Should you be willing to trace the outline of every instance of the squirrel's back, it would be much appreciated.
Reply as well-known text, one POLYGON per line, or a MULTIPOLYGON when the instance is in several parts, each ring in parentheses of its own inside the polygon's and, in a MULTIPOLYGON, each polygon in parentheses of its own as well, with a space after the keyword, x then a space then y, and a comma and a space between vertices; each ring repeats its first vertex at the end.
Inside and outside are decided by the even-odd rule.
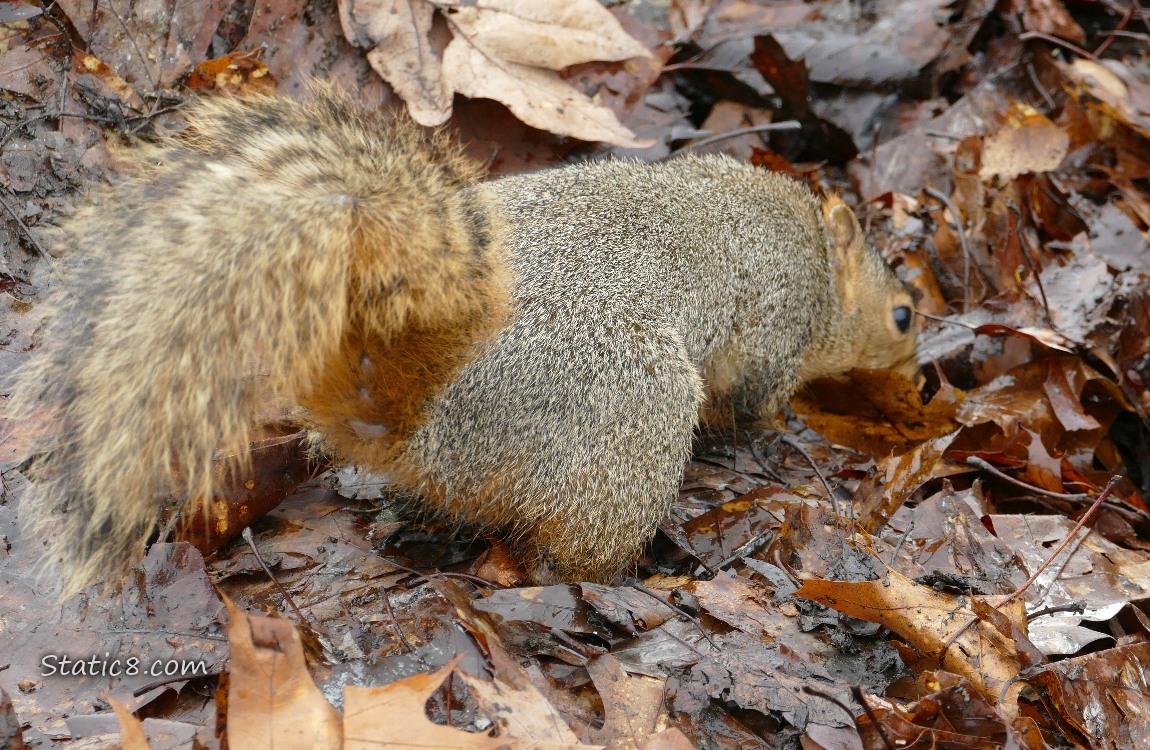
MULTIPOLYGON (((774 416, 798 384, 807 353, 840 343, 839 325, 858 323, 858 308, 842 301, 834 270, 845 262, 873 288, 855 296, 869 306, 881 304, 885 315, 910 298, 880 257, 864 245, 852 213, 846 247, 839 247, 824 212, 846 209, 835 200, 825 205, 795 180, 719 156, 652 164, 611 160, 502 179, 480 187, 497 197, 506 215, 508 259, 514 278, 510 319, 493 339, 479 346, 457 375, 429 403, 425 421, 406 442, 405 465, 413 467, 407 481, 430 507, 466 524, 502 530, 528 552, 537 579, 609 580, 636 555, 672 504, 700 414, 707 401, 727 426, 732 409, 750 418, 774 416)), ((898 330, 862 344, 882 363, 912 371, 913 338, 898 330)), ((840 359, 825 372, 848 370, 858 358, 843 341, 840 359)))
POLYGON ((384 126, 359 112, 347 97, 320 85, 311 104, 266 97, 243 102, 218 98, 195 105, 190 134, 141 153, 139 170, 70 224, 83 263, 66 276, 42 347, 22 370, 14 392, 24 411, 46 404, 58 413, 57 431, 41 437, 38 489, 24 506, 43 527, 63 519, 52 554, 62 556, 69 591, 120 570, 157 524, 163 495, 207 499, 215 492, 210 460, 216 447, 241 447, 250 437, 257 384, 303 407, 301 418, 337 458, 383 471, 449 519, 502 532, 528 556, 537 578, 608 580, 633 562, 673 500, 701 412, 772 417, 802 380, 858 366, 914 369, 909 297, 888 267, 866 244, 853 214, 839 200, 818 201, 799 182, 717 157, 686 158, 655 165, 624 161, 584 164, 476 185, 475 171, 442 136, 429 136, 406 124, 384 126))

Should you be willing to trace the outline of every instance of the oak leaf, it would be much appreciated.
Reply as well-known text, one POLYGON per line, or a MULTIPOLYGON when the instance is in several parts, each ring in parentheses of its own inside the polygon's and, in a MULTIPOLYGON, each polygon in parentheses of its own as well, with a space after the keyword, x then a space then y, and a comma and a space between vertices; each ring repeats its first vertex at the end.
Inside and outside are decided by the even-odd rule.
POLYGON ((231 669, 228 693, 227 734, 229 747, 273 747, 289 750, 293 748, 341 748, 342 724, 340 716, 315 685, 308 671, 301 638, 293 623, 287 620, 250 615, 228 602, 229 619, 228 636, 231 648, 231 669))

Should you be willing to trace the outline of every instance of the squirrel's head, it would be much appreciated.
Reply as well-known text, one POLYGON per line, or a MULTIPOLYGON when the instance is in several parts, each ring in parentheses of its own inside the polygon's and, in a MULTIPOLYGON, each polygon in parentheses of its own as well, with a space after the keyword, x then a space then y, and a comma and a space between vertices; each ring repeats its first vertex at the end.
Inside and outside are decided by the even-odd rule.
POLYGON ((857 368, 898 370, 914 381, 919 377, 915 335, 914 304, 910 293, 878 253, 868 245, 854 212, 835 195, 824 200, 823 211, 835 288, 841 307, 825 345, 812 347, 804 359, 800 374, 801 381, 844 372, 857 368))

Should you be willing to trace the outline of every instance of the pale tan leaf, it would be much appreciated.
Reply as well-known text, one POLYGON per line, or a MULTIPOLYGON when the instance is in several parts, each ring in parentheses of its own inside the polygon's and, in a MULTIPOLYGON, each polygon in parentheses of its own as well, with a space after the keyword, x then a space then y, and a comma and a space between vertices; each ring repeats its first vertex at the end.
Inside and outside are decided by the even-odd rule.
POLYGON ((578 738, 567 724, 562 715, 530 682, 525 680, 516 685, 496 680, 484 680, 461 671, 455 675, 465 683, 482 712, 500 728, 500 734, 506 741, 513 738, 538 747, 544 744, 554 748, 580 746, 578 738))
POLYGON ((445 2, 441 4, 451 7, 448 18, 454 34, 466 36, 476 47, 493 56, 510 62, 558 70, 575 64, 599 60, 612 61, 651 55, 647 48, 625 32, 614 16, 596 0, 485 0, 481 6, 460 2, 445 2))
POLYGON ((444 123, 451 115, 453 93, 442 77, 442 59, 429 37, 436 6, 425 0, 339 0, 339 15, 345 36, 355 45, 369 50, 366 57, 373 68, 405 102, 413 119, 421 125, 434 126, 444 123))
POLYGON ((1069 151, 1070 139, 1065 130, 1057 125, 1040 112, 1027 104, 1014 103, 1004 119, 1003 126, 987 137, 983 142, 982 161, 979 175, 983 180, 996 176, 1013 179, 1024 173, 1041 173, 1057 169, 1069 151))
POLYGON ((573 89, 552 71, 494 59, 458 35, 448 46, 444 55, 444 74, 454 90, 468 97, 494 99, 503 103, 522 121, 536 128, 589 141, 600 141, 623 147, 644 147, 652 144, 648 141, 641 141, 617 119, 609 109, 597 105, 588 97, 573 89))
MULTIPOLYGON (((426 717, 425 708, 427 701, 453 671, 462 657, 457 658, 432 674, 417 674, 385 686, 369 688, 349 687, 345 688, 345 711, 344 720, 345 750, 367 750, 389 748, 438 748, 445 750, 563 750, 580 746, 569 731, 560 739, 552 735, 537 739, 521 735, 492 737, 481 733, 471 733, 448 726, 438 725, 426 717)), ((528 720, 537 728, 549 717, 559 719, 555 712, 533 716, 532 712, 542 707, 540 700, 508 688, 491 685, 494 695, 512 699, 512 703, 503 707, 504 714, 496 721, 503 730, 522 729, 523 721, 528 720)), ((456 675, 472 686, 472 679, 460 671, 456 675)))
POLYGON ((327 701, 312 680, 307 668, 300 636, 291 621, 249 615, 228 602, 229 620, 228 634, 232 662, 228 693, 227 734, 229 746, 234 748, 275 747, 282 750, 340 748, 342 724, 340 715, 327 701))
POLYGON ((142 723, 132 713, 128 706, 112 698, 107 698, 109 703, 113 709, 119 724, 120 730, 121 746, 123 750, 150 750, 150 746, 147 740, 142 723))
POLYGON ((605 720, 603 727, 592 734, 593 739, 615 749, 637 748, 654 735, 660 723, 660 717, 665 715, 663 704, 667 680, 628 674, 620 661, 610 654, 603 654, 590 662, 586 667, 603 703, 605 720))

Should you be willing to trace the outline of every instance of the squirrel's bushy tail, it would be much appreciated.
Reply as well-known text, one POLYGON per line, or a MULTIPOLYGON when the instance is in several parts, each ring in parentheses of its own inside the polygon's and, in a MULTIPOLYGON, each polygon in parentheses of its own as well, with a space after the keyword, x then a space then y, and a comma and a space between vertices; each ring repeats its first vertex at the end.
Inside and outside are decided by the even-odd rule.
POLYGON ((431 328, 489 313, 505 294, 503 272, 488 251, 499 232, 468 187, 478 171, 439 135, 429 136, 410 124, 386 125, 362 114, 344 94, 318 84, 305 104, 272 97, 214 98, 192 106, 189 133, 134 152, 135 171, 78 212, 68 225, 73 249, 56 287, 41 345, 18 371, 12 390, 14 415, 52 426, 36 437, 36 486, 21 508, 36 526, 52 530, 51 565, 60 562, 65 596, 97 581, 115 582, 155 528, 167 496, 207 501, 213 494, 212 456, 219 447, 241 448, 250 438, 256 393, 266 391, 297 402, 318 387, 350 339, 385 341, 412 326, 431 328))

